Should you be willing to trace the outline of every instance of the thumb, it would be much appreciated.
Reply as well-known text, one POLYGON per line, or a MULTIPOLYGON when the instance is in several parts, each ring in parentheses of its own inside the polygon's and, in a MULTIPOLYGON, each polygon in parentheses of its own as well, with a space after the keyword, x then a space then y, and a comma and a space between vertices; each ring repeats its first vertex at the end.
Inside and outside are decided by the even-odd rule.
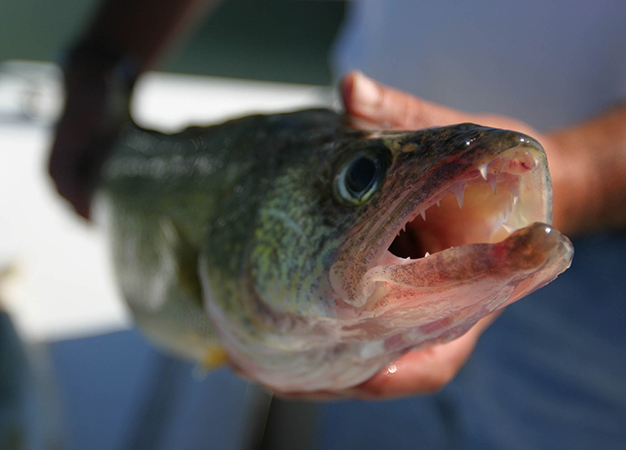
POLYGON ((471 115, 460 111, 435 104, 381 84, 375 81, 358 71, 353 71, 344 76, 341 82, 341 93, 344 105, 348 114, 367 121, 399 129, 416 129, 448 125, 471 120, 471 115))

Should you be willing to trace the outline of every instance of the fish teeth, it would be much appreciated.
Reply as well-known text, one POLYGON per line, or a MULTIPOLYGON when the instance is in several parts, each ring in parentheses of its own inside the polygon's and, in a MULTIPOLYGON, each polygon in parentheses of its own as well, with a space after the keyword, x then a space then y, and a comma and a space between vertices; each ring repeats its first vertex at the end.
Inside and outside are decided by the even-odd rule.
POLYGON ((510 215, 511 211, 511 210, 509 206, 510 205, 506 205, 504 209, 505 209, 504 220, 505 221, 507 221, 510 215))
POLYGON ((436 204, 439 208, 441 206, 440 202, 442 201, 439 199, 437 199, 436 204))
POLYGON ((482 163, 478 168, 479 171, 484 180, 487 181, 488 168, 488 164, 486 163, 482 163))
POLYGON ((430 256, 430 253, 427 251, 426 250, 424 257, 426 257, 430 256))
POLYGON ((513 195, 514 199, 518 197, 519 197, 519 184, 514 184, 510 189, 511 194, 513 195))
POLYGON ((502 226, 510 235, 519 229, 507 223, 503 223, 502 226))
POLYGON ((452 186, 451 190, 454 195, 455 195, 460 209, 462 209, 463 205, 464 193, 466 185, 466 183, 464 182, 460 182, 452 186))
POLYGON ((426 221, 426 216, 425 209, 420 209, 420 211, 419 212, 423 220, 426 221))
POLYGON ((506 219, 505 218, 502 212, 499 212, 491 232, 491 239, 495 236, 498 231, 503 225, 506 219))
POLYGON ((494 194, 495 195, 497 191, 496 180, 495 178, 491 178, 491 179, 487 181, 492 190, 494 194))

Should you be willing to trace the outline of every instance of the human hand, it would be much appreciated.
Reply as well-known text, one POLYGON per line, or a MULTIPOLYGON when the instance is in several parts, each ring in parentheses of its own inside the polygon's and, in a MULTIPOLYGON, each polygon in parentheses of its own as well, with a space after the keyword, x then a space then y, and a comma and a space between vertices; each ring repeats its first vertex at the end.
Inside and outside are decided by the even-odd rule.
POLYGON ((345 76, 341 84, 341 91, 346 112, 350 115, 371 124, 394 129, 411 130, 469 122, 491 127, 512 130, 527 134, 540 142, 546 151, 553 184, 553 225, 564 234, 579 233, 584 212, 579 201, 589 196, 588 184, 584 182, 591 178, 584 154, 570 151, 563 146, 560 139, 539 132, 526 123, 510 117, 491 114, 472 114, 426 101, 401 91, 380 84, 358 72, 353 72, 345 76))
POLYGON ((98 55, 92 56, 88 55, 70 62, 64 71, 65 78, 66 98, 64 112, 56 127, 56 132, 49 160, 49 172, 60 195, 64 197, 82 217, 89 219, 91 197, 98 181, 101 167, 109 153, 117 129, 127 115, 129 94, 132 84, 126 75, 111 67, 111 62, 98 60, 98 55))
MULTIPOLYGON (((472 122, 488 126, 515 130, 528 134, 542 141, 547 141, 545 137, 523 122, 503 116, 470 114, 425 101, 413 96, 379 84, 359 73, 350 73, 343 79, 341 90, 346 112, 357 119, 373 126, 409 130, 467 122, 472 122)), ((495 313, 482 319, 464 335, 453 341, 421 350, 410 352, 361 385, 338 392, 318 392, 301 396, 287 395, 292 398, 325 399, 350 398, 375 399, 391 398, 410 395, 434 393, 450 382, 469 358, 475 347, 480 336, 499 314, 495 313)), ((549 164, 559 165, 561 155, 558 150, 550 148, 552 152, 548 154, 549 164)), ((557 228, 566 220, 561 209, 555 211, 555 220, 557 228)), ((559 200, 560 191, 555 190, 555 202, 559 200)))
POLYGON ((64 113, 57 126, 55 139, 49 161, 49 172, 55 183, 59 194, 66 198, 78 214, 89 219, 91 196, 99 180, 100 169, 108 154, 116 131, 121 121, 128 118, 128 100, 136 77, 153 66, 181 35, 188 33, 209 12, 220 4, 222 0, 158 0, 147 2, 139 0, 103 0, 83 34, 82 39, 71 52, 69 64, 64 68, 66 92, 66 103, 64 113))

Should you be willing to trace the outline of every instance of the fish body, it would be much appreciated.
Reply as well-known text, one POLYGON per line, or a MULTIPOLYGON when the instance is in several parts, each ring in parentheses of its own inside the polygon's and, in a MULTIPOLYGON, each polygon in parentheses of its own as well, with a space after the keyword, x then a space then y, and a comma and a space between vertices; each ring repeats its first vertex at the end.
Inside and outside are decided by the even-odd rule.
POLYGON ((469 124, 407 132, 361 130, 350 127, 344 117, 330 110, 316 109, 284 114, 250 116, 209 127, 193 127, 172 135, 146 130, 132 123, 125 126, 105 167, 97 201, 112 243, 114 264, 121 288, 140 327, 159 344, 179 354, 210 366, 226 357, 235 367, 272 389, 289 392, 341 389, 360 383, 409 350, 452 340, 467 331, 476 321, 548 283, 569 266, 574 252, 570 242, 551 226, 551 187, 545 154, 536 140, 518 133, 469 124))

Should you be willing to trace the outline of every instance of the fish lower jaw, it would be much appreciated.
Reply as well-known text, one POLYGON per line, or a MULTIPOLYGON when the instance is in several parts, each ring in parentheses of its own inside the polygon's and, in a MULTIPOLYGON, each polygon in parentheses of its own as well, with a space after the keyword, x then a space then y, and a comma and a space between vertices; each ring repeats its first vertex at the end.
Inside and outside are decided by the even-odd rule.
POLYGON ((536 150, 520 146, 509 150, 489 161, 481 163, 446 186, 428 200, 413 208, 411 212, 398 219, 401 224, 395 236, 391 236, 386 251, 374 265, 402 265, 416 262, 436 253, 467 244, 500 242, 517 230, 536 222, 550 223, 551 219, 551 195, 547 167, 540 163, 540 153, 536 150))

